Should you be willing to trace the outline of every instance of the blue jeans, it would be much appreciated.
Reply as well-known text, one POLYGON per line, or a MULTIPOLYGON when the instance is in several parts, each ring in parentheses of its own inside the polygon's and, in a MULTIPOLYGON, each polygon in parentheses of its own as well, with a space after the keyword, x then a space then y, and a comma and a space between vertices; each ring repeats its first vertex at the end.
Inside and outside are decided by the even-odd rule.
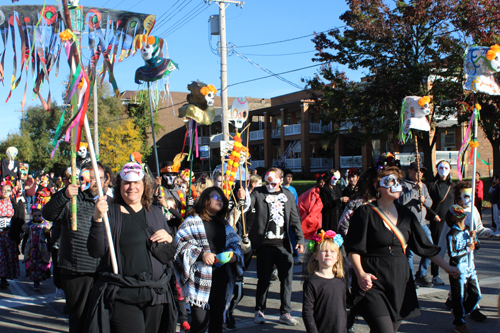
POLYGON ((27 212, 30 213, 31 213, 31 209, 32 205, 34 205, 36 198, 35 200, 35 196, 26 196, 27 202, 27 212))
MULTIPOLYGON (((419 265, 419 269, 416 275, 416 276, 420 277, 424 277, 427 275, 427 271, 431 262, 429 258, 422 257, 419 265)), ((414 255, 413 250, 412 252, 409 248, 406 254, 411 271, 412 275, 414 275, 413 259, 414 255)), ((428 225, 422 225, 422 227, 430 242, 433 243, 431 233, 428 225)))

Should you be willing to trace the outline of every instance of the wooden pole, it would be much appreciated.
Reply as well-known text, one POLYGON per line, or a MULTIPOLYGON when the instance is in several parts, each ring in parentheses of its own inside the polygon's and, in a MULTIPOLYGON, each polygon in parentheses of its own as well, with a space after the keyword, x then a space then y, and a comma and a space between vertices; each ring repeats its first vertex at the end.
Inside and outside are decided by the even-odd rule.
MULTIPOLYGON (((416 150, 416 154, 417 174, 417 185, 419 192, 419 201, 422 194, 422 189, 420 185, 421 178, 420 175, 420 163, 418 143, 418 137, 416 131, 414 131, 415 143, 416 150)), ((423 207, 423 203, 420 203, 420 208, 422 211, 423 207)))

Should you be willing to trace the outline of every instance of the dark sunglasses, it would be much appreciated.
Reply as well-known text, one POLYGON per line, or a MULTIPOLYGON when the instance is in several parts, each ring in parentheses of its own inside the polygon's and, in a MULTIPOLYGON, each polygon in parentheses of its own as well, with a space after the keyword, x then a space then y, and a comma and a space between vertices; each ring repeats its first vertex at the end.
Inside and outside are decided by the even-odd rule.
POLYGON ((34 215, 32 216, 34 217, 42 217, 42 214, 36 214, 34 215))
POLYGON ((222 196, 221 196, 217 194, 213 194, 211 197, 215 200, 218 201, 222 201, 222 196))

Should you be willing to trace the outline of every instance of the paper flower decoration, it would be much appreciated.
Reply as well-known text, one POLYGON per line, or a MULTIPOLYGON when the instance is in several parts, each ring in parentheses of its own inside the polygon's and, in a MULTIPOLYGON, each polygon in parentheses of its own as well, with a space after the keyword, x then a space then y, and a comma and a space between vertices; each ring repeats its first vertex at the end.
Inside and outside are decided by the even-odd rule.
POLYGON ((334 232, 335 231, 329 230, 325 232, 322 228, 318 233, 313 236, 311 241, 309 241, 308 246, 309 250, 312 252, 316 251, 315 250, 315 246, 321 244, 324 240, 328 239, 332 239, 335 244, 339 247, 343 245, 343 239, 341 235, 334 232))

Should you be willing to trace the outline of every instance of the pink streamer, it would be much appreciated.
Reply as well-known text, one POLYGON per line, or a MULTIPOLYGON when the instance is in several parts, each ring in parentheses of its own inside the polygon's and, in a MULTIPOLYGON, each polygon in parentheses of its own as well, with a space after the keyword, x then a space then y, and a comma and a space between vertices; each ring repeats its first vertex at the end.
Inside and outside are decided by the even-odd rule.
POLYGON ((197 123, 195 123, 195 138, 196 142, 195 140, 196 148, 196 158, 199 158, 199 151, 198 142, 198 138, 197 123))
POLYGON ((51 153, 51 157, 50 158, 52 159, 54 157, 55 153, 58 148, 60 141, 61 140, 58 140, 56 146, 51 153))
POLYGON ((71 135, 71 130, 80 122, 81 114, 80 112, 72 123, 71 126, 67 129, 66 134, 65 141, 68 142, 69 142, 71 135))

